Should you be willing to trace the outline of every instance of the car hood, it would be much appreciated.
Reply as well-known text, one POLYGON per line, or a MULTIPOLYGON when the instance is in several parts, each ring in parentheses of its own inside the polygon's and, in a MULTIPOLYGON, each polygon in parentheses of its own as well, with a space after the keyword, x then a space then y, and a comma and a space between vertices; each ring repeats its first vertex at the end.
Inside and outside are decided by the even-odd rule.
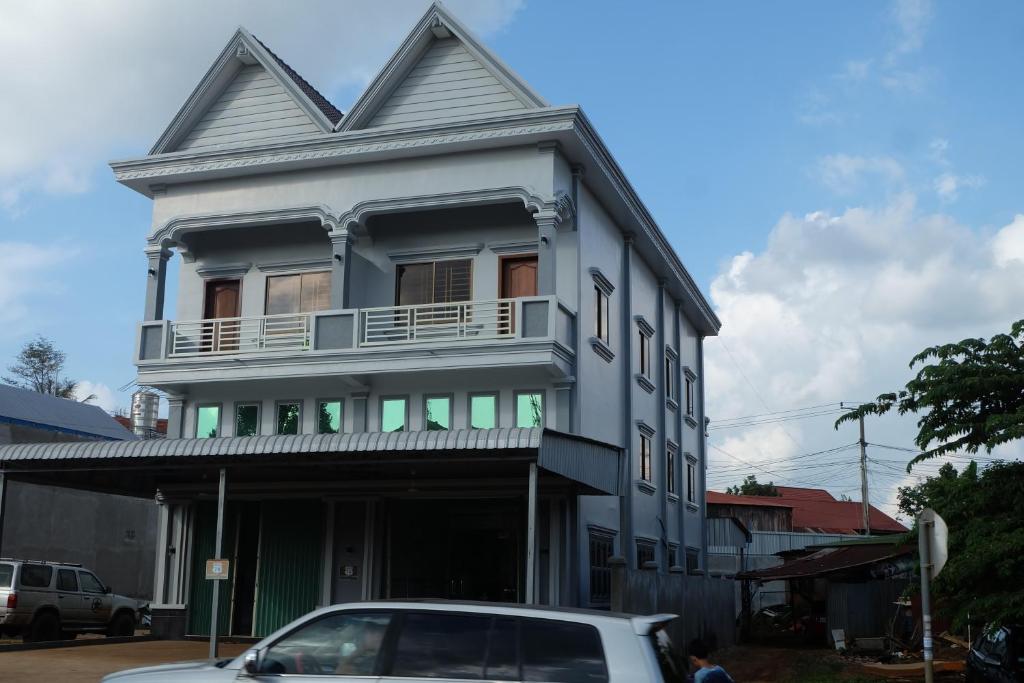
POLYGON ((130 683, 134 681, 187 681, 191 683, 232 680, 238 675, 236 670, 217 667, 208 660, 184 662, 131 669, 110 674, 103 678, 103 682, 113 681, 119 683, 130 683))

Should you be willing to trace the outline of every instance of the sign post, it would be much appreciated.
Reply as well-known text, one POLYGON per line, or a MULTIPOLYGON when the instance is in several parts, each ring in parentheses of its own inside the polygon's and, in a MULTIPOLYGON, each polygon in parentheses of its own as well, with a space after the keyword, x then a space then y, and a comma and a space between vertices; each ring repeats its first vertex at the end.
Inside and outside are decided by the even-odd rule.
MULTIPOLYGON (((207 578, 227 578, 227 564, 221 561, 223 537, 224 513, 226 489, 226 469, 222 467, 219 471, 218 499, 215 544, 215 559, 207 562, 207 578)), ((216 658, 218 653, 219 599, 220 580, 214 580, 212 588, 211 624, 209 648, 209 658, 212 660, 216 658)))
POLYGON ((948 556, 947 540, 949 531, 943 519, 931 509, 925 509, 917 515, 921 576, 921 595, 925 683, 934 683, 933 645, 931 615, 930 583, 942 569, 948 556))

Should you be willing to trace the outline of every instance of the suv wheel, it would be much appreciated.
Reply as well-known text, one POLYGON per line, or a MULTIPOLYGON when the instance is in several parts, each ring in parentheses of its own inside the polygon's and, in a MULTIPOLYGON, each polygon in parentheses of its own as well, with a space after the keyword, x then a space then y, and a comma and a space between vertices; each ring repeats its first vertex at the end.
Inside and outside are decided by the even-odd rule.
POLYGON ((45 612, 36 616, 23 636, 23 640, 27 642, 47 642, 60 640, 62 634, 60 625, 60 621, 57 615, 50 612, 45 612))
POLYGON ((108 636, 115 637, 126 637, 134 635, 135 627, 135 620, 133 615, 128 612, 119 612, 114 617, 110 623, 108 630, 108 636))

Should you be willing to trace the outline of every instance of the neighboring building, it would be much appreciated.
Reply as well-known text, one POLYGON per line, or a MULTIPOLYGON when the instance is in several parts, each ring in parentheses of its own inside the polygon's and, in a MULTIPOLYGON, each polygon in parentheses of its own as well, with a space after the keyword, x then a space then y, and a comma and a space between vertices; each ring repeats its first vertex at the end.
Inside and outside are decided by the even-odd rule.
MULTIPOLYGON (((33 483, 28 478, 0 483, 0 556, 80 563, 92 569, 118 593, 140 598, 152 597, 152 582, 147 578, 153 573, 157 509, 153 501, 33 483)), ((43 444, 61 442, 134 440, 134 436, 98 407, 10 386, 0 383, 0 444, 43 444)))
MULTIPOLYGON (((433 5, 345 116, 283 61, 243 28, 235 34, 148 156, 112 163, 117 181, 153 199, 145 313, 137 344, 138 383, 170 396, 168 439, 135 442, 129 449, 68 447, 59 457, 92 463, 133 462, 117 482, 123 491, 160 493, 160 549, 155 584, 157 602, 189 605, 191 634, 209 630, 211 587, 202 577, 205 559, 213 557, 218 471, 227 468, 225 553, 233 562, 218 622, 225 633, 263 635, 319 604, 358 599, 425 597, 465 598, 598 607, 609 605, 609 556, 621 553, 632 567, 706 567, 703 339, 721 324, 579 106, 550 106, 439 5, 433 5), (163 317, 165 280, 172 249, 181 254, 174 321, 163 317)), ((0 450, 0 462, 53 468, 48 476, 76 486, 97 486, 98 476, 67 472, 30 454, 0 450)))
MULTIPOLYGON (((166 437, 168 422, 166 418, 158 418, 156 421, 153 437, 156 438, 166 437)), ((128 417, 120 415, 115 415, 114 418, 120 425, 129 430, 133 430, 132 420, 128 417)))

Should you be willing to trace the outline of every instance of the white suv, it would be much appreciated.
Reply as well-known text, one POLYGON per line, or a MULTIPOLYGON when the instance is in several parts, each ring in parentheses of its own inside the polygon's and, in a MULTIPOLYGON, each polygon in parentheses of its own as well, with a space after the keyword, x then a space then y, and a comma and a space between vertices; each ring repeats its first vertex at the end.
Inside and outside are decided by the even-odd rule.
POLYGON ((448 602, 396 602, 386 601, 339 605, 317 610, 272 634, 235 659, 211 663, 196 663, 136 669, 108 675, 103 681, 121 683, 210 683, 243 680, 307 682, 350 681, 380 681, 388 683, 446 680, 543 681, 550 683, 591 683, 650 682, 683 683, 686 669, 663 629, 676 615, 640 617, 585 610, 528 607, 503 604, 448 602))
POLYGON ((78 633, 99 632, 112 636, 130 636, 134 634, 138 610, 138 601, 114 594, 91 572, 80 565, 0 558, 0 634, 11 636, 21 635, 26 642, 56 641, 65 638, 74 638, 78 633))

